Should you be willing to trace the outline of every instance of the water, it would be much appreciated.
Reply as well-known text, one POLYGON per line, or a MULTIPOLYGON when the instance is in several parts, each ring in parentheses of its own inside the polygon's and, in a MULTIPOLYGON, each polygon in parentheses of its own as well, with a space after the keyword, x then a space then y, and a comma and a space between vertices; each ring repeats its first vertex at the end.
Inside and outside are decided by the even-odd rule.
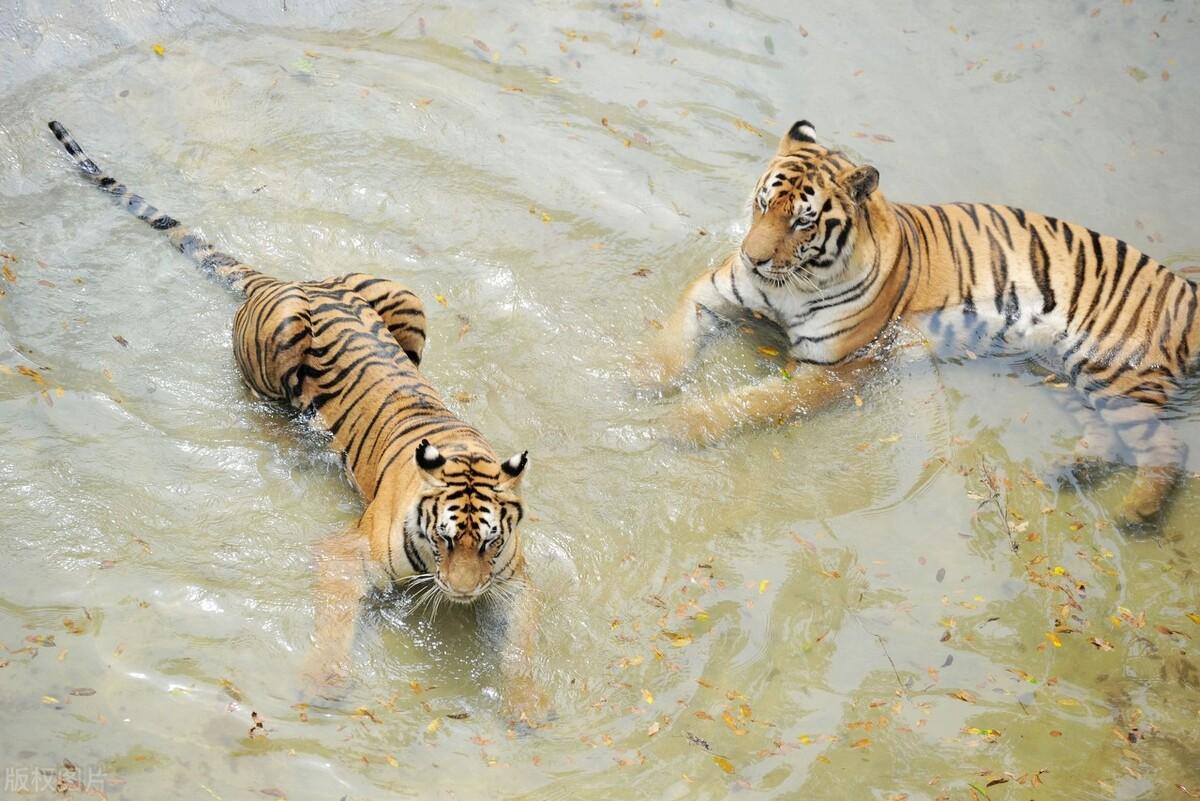
MULTIPOLYGON (((777 137, 797 118, 879 167, 890 198, 916 202, 979 200, 1028 206, 1120 236, 1177 267, 1200 262, 1196 168, 1200 32, 1193 3, 834 5, 664 2, 405 6, 383 13, 348 4, 209 4, 204 10, 117 4, 19 3, 0 19, 0 245, 15 280, 0 279, 0 480, 5 560, 0 596, 0 761, 9 795, 61 776, 120 798, 943 798, 1185 798, 1200 785, 1200 701, 1197 482, 1183 485, 1159 539, 1131 542, 1109 524, 1127 472, 1084 494, 1042 483, 1079 434, 1056 389, 1014 358, 947 363, 911 346, 860 397, 782 430, 744 435, 707 451, 682 450, 654 436, 668 405, 637 396, 627 381, 629 356, 695 273, 722 257, 744 232, 746 198, 777 137), (534 578, 549 598, 537 667, 559 716, 531 734, 509 726, 496 695, 496 665, 472 612, 427 621, 377 597, 359 629, 354 687, 341 703, 301 708, 298 674, 313 617, 313 546, 356 518, 360 502, 317 443, 241 387, 228 345, 233 299, 198 278, 175 252, 77 178, 44 125, 60 118, 106 168, 226 249, 288 280, 367 270, 408 282, 429 304, 431 335, 425 372, 502 453, 530 448, 526 531, 534 578)), ((778 369, 749 336, 716 347, 691 392, 704 393, 778 369)), ((1189 397, 1175 422, 1200 470, 1200 407, 1189 397)))

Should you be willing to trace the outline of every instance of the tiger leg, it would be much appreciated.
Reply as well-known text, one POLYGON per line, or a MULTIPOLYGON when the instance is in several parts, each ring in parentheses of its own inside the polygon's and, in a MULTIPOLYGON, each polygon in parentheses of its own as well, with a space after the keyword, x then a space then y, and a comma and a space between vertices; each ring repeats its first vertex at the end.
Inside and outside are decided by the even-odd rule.
POLYGON ((705 271, 688 286, 676 307, 650 345, 635 356, 632 371, 635 382, 642 386, 664 391, 671 389, 699 354, 707 340, 733 317, 747 311, 723 296, 717 286, 729 284, 732 264, 728 261, 720 267, 705 271))
POLYGON ((1159 416, 1159 408, 1155 405, 1123 399, 1102 406, 1100 413, 1134 455, 1136 470, 1133 481, 1121 502, 1116 523, 1126 533, 1139 534, 1154 530, 1160 522, 1163 510, 1182 474, 1187 452, 1186 446, 1159 416))
POLYGON ((319 545, 317 553, 316 622, 312 648, 306 658, 302 672, 307 691, 314 695, 328 695, 344 684, 349 673, 351 653, 360 603, 368 584, 366 568, 366 539, 359 529, 355 528, 328 538, 319 545))
POLYGON ((308 296, 297 283, 271 281, 257 284, 235 314, 233 333, 235 359, 247 385, 258 396, 298 406, 304 377, 303 367, 307 359, 311 341, 311 325, 308 296))
POLYGON ((1078 392, 1068 392, 1064 404, 1066 408, 1080 423, 1082 430, 1070 456, 1058 460, 1052 472, 1061 483, 1078 487, 1093 484, 1113 471, 1119 464, 1121 441, 1112 427, 1108 425, 1097 411, 1085 404, 1078 392))
POLYGON ((521 588, 508 604, 508 618, 505 628, 506 641, 501 650, 501 674, 504 680, 503 692, 505 706, 515 719, 534 726, 544 721, 548 714, 548 698, 537 682, 534 668, 541 614, 541 599, 533 587, 525 581, 525 572, 523 562, 514 576, 521 588))
POLYGON ((426 341, 426 318, 422 302, 413 292, 397 282, 366 275, 355 275, 345 277, 352 289, 362 297, 383 320, 389 331, 412 362, 419 367, 426 341))
POLYGON ((680 404, 666 419, 666 429, 672 438, 694 445, 713 444, 737 429, 783 424, 800 414, 815 411, 846 396, 852 385, 860 380, 858 373, 866 366, 875 364, 874 360, 858 360, 841 365, 830 366, 802 365, 789 378, 771 377, 755 384, 743 387, 713 399, 693 399, 680 404))

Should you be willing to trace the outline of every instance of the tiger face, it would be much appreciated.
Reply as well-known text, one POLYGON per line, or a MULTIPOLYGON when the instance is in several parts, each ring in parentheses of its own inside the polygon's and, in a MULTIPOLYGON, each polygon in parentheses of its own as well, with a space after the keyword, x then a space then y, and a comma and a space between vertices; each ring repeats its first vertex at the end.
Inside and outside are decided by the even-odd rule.
POLYGON ((777 287, 791 287, 804 291, 816 291, 835 282, 842 276, 855 247, 862 220, 880 176, 874 167, 854 165, 839 152, 818 145, 811 122, 799 121, 782 138, 777 153, 757 185, 752 200, 752 224, 741 245, 740 256, 745 268, 762 284, 777 287))
POLYGON ((519 537, 516 528, 523 515, 523 507, 517 489, 528 460, 526 451, 501 463, 477 453, 446 456, 425 439, 417 447, 415 459, 425 485, 405 530, 405 552, 417 572, 432 574, 434 583, 447 599, 457 603, 471 603, 492 590, 503 592, 502 586, 512 578, 521 565, 519 537))

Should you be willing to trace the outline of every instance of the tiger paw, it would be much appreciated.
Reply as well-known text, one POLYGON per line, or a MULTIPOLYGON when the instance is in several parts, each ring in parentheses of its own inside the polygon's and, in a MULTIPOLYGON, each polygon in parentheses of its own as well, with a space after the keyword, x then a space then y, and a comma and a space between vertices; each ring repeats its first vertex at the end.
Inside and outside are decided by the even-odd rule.
POLYGON ((534 730, 553 720, 555 716, 551 710, 548 697, 535 683, 532 679, 511 681, 505 689, 504 702, 505 711, 518 727, 530 730, 534 730))
POLYGON ((1086 487, 1094 485, 1110 475, 1120 467, 1119 463, 1094 455, 1077 453, 1057 461, 1050 469, 1048 478, 1055 482, 1060 486, 1071 486, 1086 487))
POLYGON ((351 677, 345 663, 321 659, 314 653, 308 658, 302 671, 302 693, 307 698, 321 698, 329 700, 340 700, 348 691, 351 677))
POLYGON ((728 435, 737 427, 737 420, 722 404, 695 400, 690 400, 681 403, 669 411, 663 420, 663 426, 668 438, 680 443, 701 447, 709 446, 715 444, 728 435))
POLYGON ((683 366, 660 354, 652 352, 643 352, 633 357, 630 368, 630 375, 633 383, 639 389, 663 395, 667 395, 677 390, 676 380, 683 366))

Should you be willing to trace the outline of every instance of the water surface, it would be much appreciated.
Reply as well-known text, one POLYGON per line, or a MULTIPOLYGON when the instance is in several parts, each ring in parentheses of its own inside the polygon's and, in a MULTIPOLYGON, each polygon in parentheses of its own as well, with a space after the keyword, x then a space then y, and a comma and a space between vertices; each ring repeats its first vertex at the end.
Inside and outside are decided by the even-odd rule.
MULTIPOLYGON (((0 25, 0 245, 9 271, 0 281, 0 503, 5 561, 0 589, 0 766, 14 795, 45 771, 101 786, 110 798, 722 799, 1183 798, 1200 786, 1200 604, 1197 482, 1186 481, 1158 539, 1129 541, 1110 526, 1128 472, 1082 494, 1047 482, 1080 433, 1054 385, 1016 359, 940 362, 914 342, 854 402, 702 452, 678 448, 654 434, 668 404, 637 396, 627 381, 629 358, 691 277, 734 247, 746 224, 746 199, 777 138, 797 117, 879 169, 889 197, 914 202, 977 200, 1026 206, 1115 234, 1180 269, 1200 262, 1200 190, 1195 163, 1200 104, 1197 9, 1192 3, 840 4, 665 1, 628 3, 402 4, 384 13, 345 3, 212 4, 193 10, 120 3, 20 3, 0 25), (75 176, 44 124, 60 118, 103 165, 158 205, 257 266, 289 280, 366 270, 407 282, 429 305, 431 340, 423 370, 502 453, 530 448, 526 534, 534 578, 548 596, 538 668, 559 717, 530 735, 510 725, 497 698, 496 666, 471 612, 426 620, 393 599, 374 598, 359 632, 354 687, 341 703, 303 708, 297 678, 313 617, 313 546, 357 517, 360 502, 318 442, 241 387, 229 346, 233 298, 199 278, 179 255, 75 176), (267 730, 249 737, 255 711, 267 730)), ((756 337, 735 337, 715 348, 690 393, 706 393, 779 370, 756 337)), ((1200 468, 1200 403, 1188 399, 1174 422, 1200 468)))

